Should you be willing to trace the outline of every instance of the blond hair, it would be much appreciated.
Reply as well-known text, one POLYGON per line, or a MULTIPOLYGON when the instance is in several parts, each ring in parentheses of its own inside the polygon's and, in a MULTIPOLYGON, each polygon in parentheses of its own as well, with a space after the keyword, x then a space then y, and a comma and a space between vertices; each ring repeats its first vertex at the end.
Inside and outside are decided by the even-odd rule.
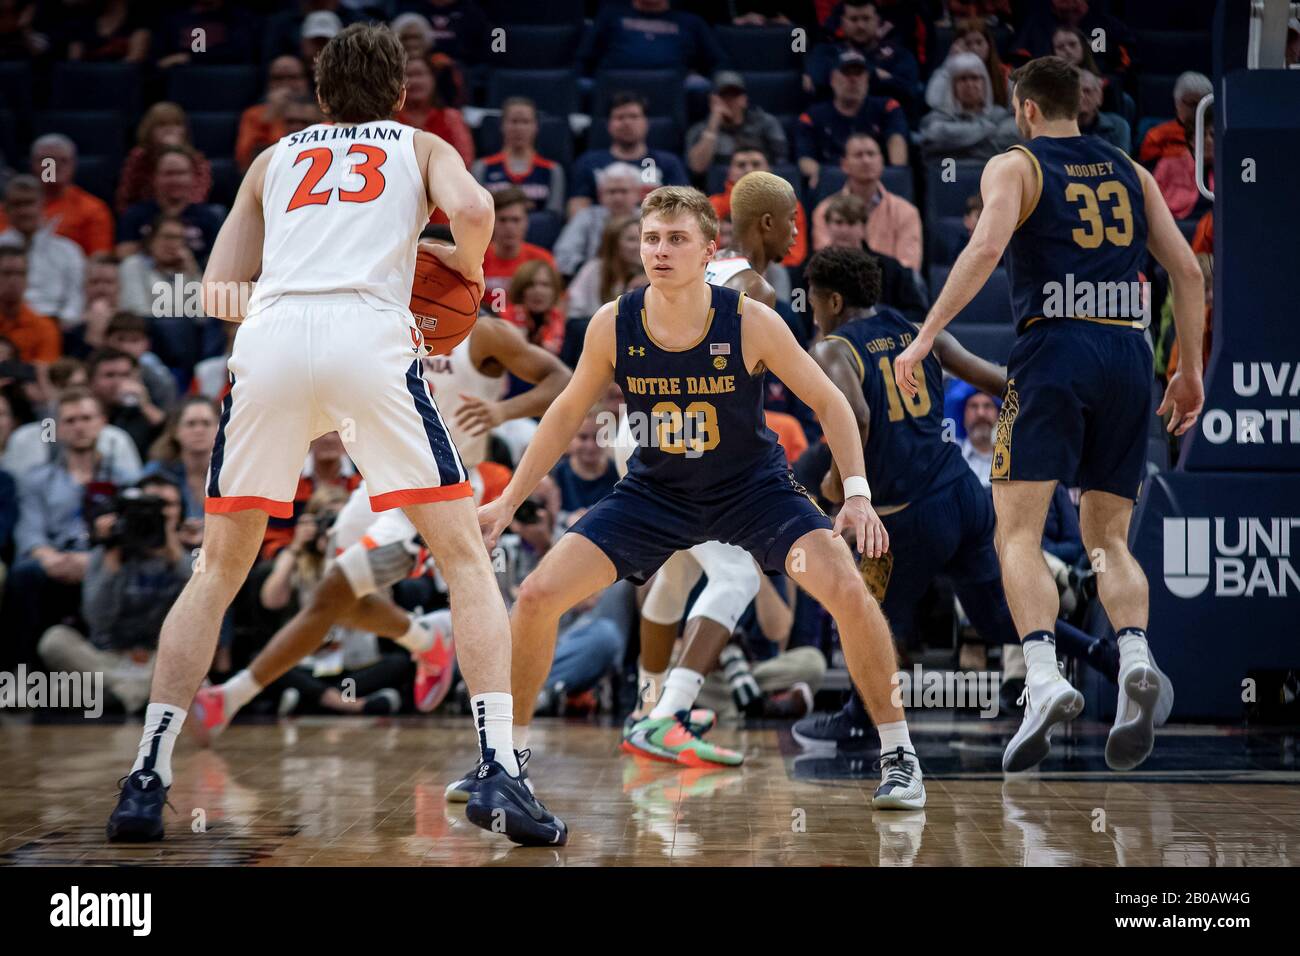
POLYGON ((757 170, 740 177, 731 191, 731 215, 734 228, 738 234, 763 215, 769 213, 776 217, 782 215, 794 198, 793 188, 785 179, 769 172, 757 170))
POLYGON ((689 214, 695 217, 706 242, 715 240, 718 234, 719 224, 716 212, 705 194, 691 187, 677 186, 663 186, 652 191, 643 201, 641 209, 643 223, 653 213, 668 220, 684 214, 689 214))

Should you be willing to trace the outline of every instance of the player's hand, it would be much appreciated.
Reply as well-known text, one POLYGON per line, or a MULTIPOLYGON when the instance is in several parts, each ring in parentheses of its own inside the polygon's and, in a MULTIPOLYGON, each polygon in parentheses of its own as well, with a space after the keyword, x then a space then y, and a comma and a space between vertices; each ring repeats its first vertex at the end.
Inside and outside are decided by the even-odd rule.
POLYGON ((859 494, 846 500, 835 519, 833 533, 837 537, 844 536, 845 530, 851 528, 855 537, 857 551, 867 557, 877 558, 889 550, 888 534, 881 521, 868 500, 859 494))
POLYGON ((455 421, 457 427, 472 437, 480 435, 502 423, 503 419, 499 403, 484 400, 480 397, 461 393, 462 404, 456 412, 455 421))
POLYGON ((459 247, 453 244, 432 242, 421 242, 419 246, 437 258, 444 264, 478 287, 478 297, 481 301, 486 289, 482 260, 475 262, 466 261, 459 251, 459 247))
POLYGON ((1162 416, 1167 412, 1171 413, 1167 430, 1177 436, 1183 435, 1194 425, 1202 409, 1204 398, 1203 384, 1199 375, 1184 375, 1180 368, 1169 382, 1162 402, 1157 411, 1157 415, 1162 416))
POLYGON ((509 527, 517 507, 511 506, 506 497, 502 495, 493 501, 478 508, 478 518, 480 527, 485 543, 489 550, 495 547, 500 535, 509 527))
POLYGON ((933 341, 920 332, 908 347, 896 357, 894 364, 894 379, 897 387, 907 398, 914 398, 918 393, 918 373, 918 369, 931 350, 933 341))

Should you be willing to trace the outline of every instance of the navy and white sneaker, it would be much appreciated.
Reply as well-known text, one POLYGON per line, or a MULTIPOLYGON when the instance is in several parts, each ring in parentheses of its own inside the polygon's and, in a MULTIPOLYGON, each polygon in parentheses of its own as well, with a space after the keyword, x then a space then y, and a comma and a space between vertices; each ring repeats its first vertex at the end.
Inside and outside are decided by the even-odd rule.
POLYGON ((819 751, 870 749, 875 745, 876 741, 872 726, 855 719, 847 706, 834 713, 816 714, 798 721, 792 727, 792 734, 797 743, 806 750, 819 751))
MULTIPOLYGON (((444 800, 449 803, 467 803, 471 796, 478 788, 479 779, 478 772, 479 767, 448 785, 444 792, 444 800)), ((531 749, 526 749, 522 751, 516 750, 515 754, 520 770, 519 778, 532 790, 532 783, 527 779, 526 766, 531 756, 531 749)))
POLYGON ((881 782, 872 799, 872 808, 876 810, 922 810, 926 804, 926 796, 918 759, 916 753, 899 746, 895 750, 882 753, 875 766, 882 773, 881 782))
POLYGON ((164 837, 163 809, 166 805, 169 788, 162 785, 161 778, 156 771, 142 769, 130 773, 122 782, 118 803, 106 826, 107 839, 111 842, 147 842, 160 840, 164 837))
POLYGON ((567 826, 537 799, 522 769, 518 777, 512 777, 494 758, 494 750, 486 749, 483 755, 483 761, 476 772, 477 784, 466 805, 466 815, 470 822, 490 832, 503 833, 514 843, 532 846, 563 846, 567 841, 567 826))

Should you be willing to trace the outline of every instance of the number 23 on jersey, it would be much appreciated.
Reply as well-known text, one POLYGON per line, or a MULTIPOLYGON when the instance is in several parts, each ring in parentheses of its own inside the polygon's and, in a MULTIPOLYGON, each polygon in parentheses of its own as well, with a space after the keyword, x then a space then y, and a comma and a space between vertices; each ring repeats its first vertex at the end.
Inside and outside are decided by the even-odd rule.
MULTIPOLYGON (((381 148, 366 144, 354 144, 347 152, 347 157, 360 156, 352 165, 351 174, 363 178, 360 189, 349 190, 338 187, 338 199, 343 202, 367 203, 382 195, 386 184, 381 168, 388 159, 387 153, 381 148)), ((331 188, 315 191, 334 161, 333 151, 327 148, 319 147, 302 151, 294 161, 295 167, 307 160, 310 164, 286 208, 287 213, 306 206, 327 204, 335 190, 331 188)))

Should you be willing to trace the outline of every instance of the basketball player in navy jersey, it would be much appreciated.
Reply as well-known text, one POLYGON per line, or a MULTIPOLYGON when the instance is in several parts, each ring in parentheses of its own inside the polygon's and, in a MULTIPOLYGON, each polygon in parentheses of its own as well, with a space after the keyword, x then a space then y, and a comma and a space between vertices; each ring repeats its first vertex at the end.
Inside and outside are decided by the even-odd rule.
POLYGON ((1118 711, 1106 745, 1107 765, 1119 771, 1137 766, 1151 753, 1161 680, 1148 653, 1148 582, 1128 547, 1129 525, 1144 469, 1154 363, 1144 332, 1150 304, 1143 294, 1117 294, 1143 288, 1141 271, 1148 248, 1170 277, 1181 361, 1156 414, 1170 413, 1169 431, 1180 436, 1193 426, 1202 408, 1203 279, 1196 262, 1150 174, 1115 147, 1078 131, 1079 71, 1057 57, 1040 57, 1014 74, 1016 123, 1028 144, 1014 147, 987 163, 980 184, 985 211, 916 338, 895 360, 895 381, 908 400, 916 400, 922 386, 922 363, 948 322, 971 300, 1006 252, 1018 338, 1008 363, 1008 379, 997 427, 991 476, 1004 588, 1028 661, 1025 717, 1003 756, 1004 771, 1028 770, 1049 754, 1051 729, 1082 711, 1083 697, 1059 673, 1051 630, 1059 607, 1058 592, 1040 551, 1045 516, 1057 481, 1080 486, 1080 524, 1085 547, 1106 554, 1106 572, 1097 576, 1099 596, 1117 633, 1120 656, 1118 711), (1065 302, 1063 288, 1076 294, 1065 302))
MULTIPOLYGON (((637 440, 627 474, 614 491, 586 513, 523 583, 512 613, 514 686, 522 703, 535 698, 551 665, 559 617, 576 603, 622 578, 645 581, 672 553, 712 539, 748 549, 766 571, 786 574, 828 609, 838 623, 849 668, 880 734, 882 781, 871 803, 875 809, 919 809, 925 805, 925 789, 902 709, 891 699, 894 650, 884 616, 863 585, 843 535, 873 557, 888 549, 887 537, 871 506, 857 426, 848 403, 796 341, 779 314, 737 292, 704 282, 704 268, 716 250, 717 218, 705 195, 691 188, 664 187, 650 193, 643 206, 641 253, 651 285, 603 306, 593 317, 573 380, 550 407, 502 497, 480 509, 480 522, 490 543, 506 528, 516 509, 558 459, 590 408, 615 378, 622 387, 637 440), (762 404, 765 369, 774 372, 817 413, 844 479, 845 505, 833 523, 792 478, 774 433, 764 425, 762 404)), ((660 734, 669 745, 694 735, 684 708, 660 734)), ((789 199, 792 187, 781 178, 769 175, 762 187, 789 199)), ((525 702, 515 716, 525 726, 532 716, 525 702)))
MULTIPOLYGON (((893 359, 911 343, 918 327, 893 308, 878 305, 882 275, 875 259, 860 250, 829 248, 814 255, 805 269, 815 322, 824 337, 812 349, 813 356, 849 401, 862 431, 868 478, 873 482, 874 504, 891 538, 891 551, 874 559, 864 556, 860 566, 865 583, 880 602, 893 633, 903 642, 912 636, 917 606, 937 574, 949 576, 965 613, 984 642, 999 645, 1019 639, 1004 595, 994 542, 995 518, 990 496, 944 429, 942 376, 945 370, 989 393, 1000 393, 1006 385, 1006 370, 971 354, 947 331, 937 336, 933 354, 925 359, 916 397, 902 396, 894 382, 893 359)), ((793 725, 794 738, 807 749, 862 746, 870 727, 869 717, 855 693, 839 712, 806 718, 793 725)), ((1054 634, 1073 655, 1085 658, 1094 639, 1059 619, 1054 634)), ((828 499, 837 500, 839 479, 833 467, 821 489, 828 499)), ((1160 674, 1166 697, 1161 710, 1167 715, 1173 691, 1160 674)))

